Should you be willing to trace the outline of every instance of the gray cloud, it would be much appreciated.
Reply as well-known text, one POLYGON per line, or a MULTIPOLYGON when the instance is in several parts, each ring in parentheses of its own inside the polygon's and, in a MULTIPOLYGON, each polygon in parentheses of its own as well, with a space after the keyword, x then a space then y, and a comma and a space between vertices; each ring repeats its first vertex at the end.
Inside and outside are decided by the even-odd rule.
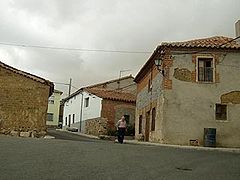
MULTIPOLYGON (((24 0, 0 1, 0 42, 5 42, 35 45, 95 49, 123 50, 138 51, 153 51, 157 45, 163 41, 179 41, 217 35, 234 37, 234 24, 240 17, 239 9, 240 5, 240 0, 214 0, 210 1, 204 0, 182 0, 184 1, 173 0, 166 1, 160 0, 103 0, 99 1, 95 0, 44 0, 40 1, 24 0)), ((72 76, 74 85, 78 87, 118 77, 120 70, 127 69, 132 69, 123 75, 130 73, 135 75, 147 60, 150 54, 126 54, 110 53, 51 50, 28 48, 13 47, 0 45, 0 60, 13 66, 48 79, 52 81, 63 82, 68 82, 72 76)), ((65 90, 67 88, 58 85, 57 88, 65 90)))

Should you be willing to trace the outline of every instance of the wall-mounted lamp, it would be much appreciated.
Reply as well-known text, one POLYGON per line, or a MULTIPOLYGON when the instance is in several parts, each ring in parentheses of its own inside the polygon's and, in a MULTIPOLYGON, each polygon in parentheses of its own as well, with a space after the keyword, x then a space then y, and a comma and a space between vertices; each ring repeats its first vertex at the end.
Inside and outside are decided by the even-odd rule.
POLYGON ((164 77, 164 70, 162 68, 162 59, 156 59, 155 62, 155 64, 159 72, 161 72, 164 77))

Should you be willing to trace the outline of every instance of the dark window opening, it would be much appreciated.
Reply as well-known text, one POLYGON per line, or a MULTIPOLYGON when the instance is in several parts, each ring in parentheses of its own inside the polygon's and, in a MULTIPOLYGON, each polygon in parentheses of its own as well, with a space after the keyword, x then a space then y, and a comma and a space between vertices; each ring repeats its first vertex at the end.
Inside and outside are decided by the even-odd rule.
POLYGON ((47 113, 47 121, 53 121, 53 113, 47 113))
POLYGON ((148 91, 149 93, 152 89, 152 83, 150 79, 149 78, 148 85, 148 91))
POLYGON ((73 125, 75 122, 75 114, 73 114, 72 121, 73 125))
POLYGON ((213 58, 198 58, 198 81, 207 82, 213 82, 213 58))
POLYGON ((154 107, 152 110, 152 120, 151 127, 151 131, 155 131, 155 124, 156 114, 156 110, 154 107))
POLYGON ((227 105, 220 104, 216 104, 216 110, 215 114, 216 120, 227 120, 227 105))
POLYGON ((89 105, 89 97, 85 98, 85 107, 88 107, 89 105))

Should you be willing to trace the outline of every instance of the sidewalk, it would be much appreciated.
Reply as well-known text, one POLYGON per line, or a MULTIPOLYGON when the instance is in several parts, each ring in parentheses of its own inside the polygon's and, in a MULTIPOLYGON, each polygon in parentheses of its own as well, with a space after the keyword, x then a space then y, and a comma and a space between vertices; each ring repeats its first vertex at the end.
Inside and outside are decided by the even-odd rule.
MULTIPOLYGON (((184 149, 194 150, 211 151, 227 152, 236 153, 240 153, 240 148, 225 148, 219 147, 213 148, 209 147, 195 146, 189 146, 177 145, 163 144, 151 142, 146 142, 135 140, 124 140, 124 143, 129 144, 145 145, 152 146, 157 146, 173 148, 184 149)), ((99 139, 100 139, 99 137, 82 133, 77 132, 73 132, 65 130, 59 129, 57 129, 55 130, 62 131, 74 134, 79 135, 90 138, 99 139)), ((117 140, 114 141, 117 142, 117 140)))
POLYGON ((124 142, 128 144, 137 144, 153 146, 159 146, 173 148, 183 149, 196 150, 214 151, 226 152, 239 153, 240 153, 240 148, 226 148, 218 147, 214 148, 208 147, 196 146, 192 146, 176 145, 164 144, 149 142, 143 142, 135 140, 125 140, 124 142))

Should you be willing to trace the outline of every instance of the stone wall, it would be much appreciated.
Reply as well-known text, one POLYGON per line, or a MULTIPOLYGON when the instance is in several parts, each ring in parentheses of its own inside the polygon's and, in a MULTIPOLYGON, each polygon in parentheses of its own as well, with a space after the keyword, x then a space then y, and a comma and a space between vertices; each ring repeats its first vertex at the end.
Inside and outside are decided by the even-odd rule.
MULTIPOLYGON (((156 74, 156 70, 153 69, 152 75, 151 77, 151 72, 146 77, 145 75, 145 79, 150 79, 152 76, 152 86, 149 92, 148 87, 148 86, 149 85, 145 84, 145 88, 138 88, 138 92, 136 106, 135 127, 135 138, 141 140, 146 140, 146 136, 149 136, 149 141, 156 142, 161 142, 162 140, 162 133, 163 105, 162 106, 163 100, 163 77, 160 73, 156 74), (155 130, 151 132, 152 121, 151 121, 153 107, 154 108, 156 109, 156 115, 155 130), (150 114, 149 126, 149 130, 147 133, 146 128, 146 113, 149 112, 150 114), (142 119, 141 134, 139 131, 139 119, 141 115, 142 119)), ((139 84, 140 87, 143 84, 139 84)), ((143 82, 145 81, 147 80, 143 80, 143 82)))
POLYGON ((107 127, 108 127, 107 123, 107 119, 105 118, 98 117, 100 118, 89 119, 85 121, 85 133, 88 134, 97 136, 99 135, 103 135, 107 134, 107 127))
POLYGON ((14 131, 21 132, 31 132, 38 133, 46 130, 46 117, 48 101, 50 87, 49 86, 33 80, 31 79, 0 67, 0 102, 0 131, 5 134, 8 134, 14 131))

